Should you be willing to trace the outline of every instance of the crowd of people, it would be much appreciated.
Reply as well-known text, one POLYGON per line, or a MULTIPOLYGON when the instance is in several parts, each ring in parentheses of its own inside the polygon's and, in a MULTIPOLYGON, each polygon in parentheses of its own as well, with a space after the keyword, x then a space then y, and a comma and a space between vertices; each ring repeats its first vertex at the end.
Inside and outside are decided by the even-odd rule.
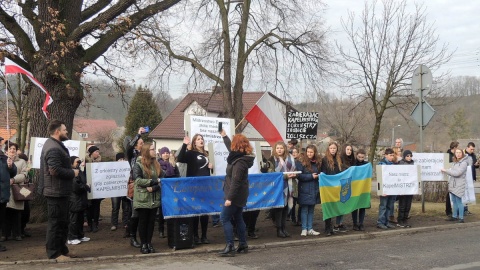
MULTIPOLYGON (((155 224, 157 220, 159 237, 165 238, 165 220, 162 214, 160 184, 162 178, 202 176, 210 176, 214 171, 202 134, 195 134, 192 139, 185 135, 181 148, 173 152, 167 147, 157 148, 155 144, 144 142, 142 136, 145 132, 143 126, 133 138, 127 137, 124 144, 125 153, 116 153, 116 161, 127 161, 131 167, 127 196, 111 198, 112 209, 110 230, 114 231, 121 227, 125 229, 124 237, 130 238, 130 244, 144 254, 156 252, 152 244, 155 224), (119 222, 120 209, 122 209, 122 223, 119 222)), ((71 156, 62 142, 68 139, 68 133, 64 122, 52 120, 48 128, 50 135, 42 148, 38 190, 47 200, 48 221, 46 239, 47 256, 51 259, 66 260, 76 256, 69 250, 68 245, 77 245, 90 240, 83 232, 95 233, 99 230, 100 206, 103 199, 87 199, 90 188, 86 180, 86 163, 101 162, 100 149, 94 145, 88 146, 85 162, 76 156, 71 156)), ((278 238, 290 237, 286 224, 288 220, 300 228, 298 233, 303 237, 320 235, 319 228, 314 228, 315 206, 321 204, 318 179, 321 173, 332 175, 338 174, 353 166, 367 165, 365 149, 356 149, 348 143, 341 145, 331 141, 323 154, 312 144, 300 149, 297 141, 293 139, 286 144, 280 141, 275 144, 268 159, 263 158, 261 169, 262 173, 275 172, 284 172, 283 207, 270 209, 266 216, 273 221, 278 238)), ((222 129, 220 133, 229 152, 224 188, 224 202, 220 217, 214 216, 213 224, 222 223, 226 245, 219 255, 224 256, 233 256, 237 253, 248 252, 247 238, 258 238, 255 227, 260 210, 243 212, 249 193, 248 170, 253 164, 255 156, 248 140, 243 134, 236 134, 231 140, 222 129), (238 247, 233 244, 235 240, 239 241, 238 247)), ((0 152, 0 201, 1 241, 12 239, 19 241, 31 235, 25 230, 29 217, 29 201, 15 201, 10 190, 11 185, 31 182, 27 157, 18 151, 18 145, 12 142, 6 142, 4 152, 0 152)), ((453 167, 442 171, 450 176, 447 198, 452 200, 453 208, 447 202, 446 213, 450 221, 464 222, 464 213, 468 214, 468 208, 464 209, 461 199, 465 191, 466 167, 472 166, 475 180, 475 168, 479 166, 474 153, 475 144, 469 143, 465 151, 458 148, 458 143, 453 142, 448 151, 453 167)), ((409 221, 413 195, 380 196, 377 228, 382 229, 411 227, 409 221), (396 200, 398 203, 398 216, 394 217, 396 200)), ((413 165, 413 153, 409 150, 402 151, 402 139, 396 139, 394 147, 385 149, 384 156, 378 165, 413 165)), ((195 245, 211 243, 207 236, 209 220, 208 214, 193 218, 193 237, 195 245)), ((324 234, 328 236, 348 231, 343 215, 324 220, 324 234)), ((365 207, 352 212, 352 230, 364 232, 365 207)), ((6 247, 0 245, 0 251, 5 251, 6 247)))

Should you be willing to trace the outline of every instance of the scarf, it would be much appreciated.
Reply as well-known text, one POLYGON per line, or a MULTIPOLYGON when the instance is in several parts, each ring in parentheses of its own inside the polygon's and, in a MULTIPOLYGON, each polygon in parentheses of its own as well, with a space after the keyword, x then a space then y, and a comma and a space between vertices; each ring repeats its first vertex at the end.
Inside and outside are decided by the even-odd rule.
POLYGON ((174 168, 170 162, 168 161, 162 160, 164 159, 159 159, 159 164, 160 162, 161 167, 165 172, 165 176, 168 177, 175 176, 175 172, 174 168))
MULTIPOLYGON (((282 157, 275 158, 275 171, 278 172, 292 172, 296 170, 294 159, 292 155, 290 154, 289 153, 285 161, 282 157)), ((283 192, 284 196, 284 204, 288 206, 289 210, 293 208, 293 183, 291 178, 288 178, 288 180, 284 181, 284 188, 283 192)))

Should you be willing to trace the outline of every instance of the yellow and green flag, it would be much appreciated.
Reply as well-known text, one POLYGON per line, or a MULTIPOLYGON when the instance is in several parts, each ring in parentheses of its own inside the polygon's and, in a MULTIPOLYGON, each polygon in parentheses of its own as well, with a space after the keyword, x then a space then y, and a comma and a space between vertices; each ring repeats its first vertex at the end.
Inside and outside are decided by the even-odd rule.
POLYGON ((360 166, 353 166, 341 173, 334 175, 328 175, 321 173, 319 181, 321 199, 323 215, 323 220, 334 217, 350 213, 357 209, 370 207, 372 167, 370 163, 360 166))

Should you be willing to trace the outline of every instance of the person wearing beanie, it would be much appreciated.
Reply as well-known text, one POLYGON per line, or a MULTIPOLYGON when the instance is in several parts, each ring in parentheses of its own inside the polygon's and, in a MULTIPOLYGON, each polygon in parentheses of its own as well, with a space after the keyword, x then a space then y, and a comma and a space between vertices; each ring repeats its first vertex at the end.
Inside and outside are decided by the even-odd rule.
MULTIPOLYGON (((178 168, 175 162, 171 160, 171 156, 170 151, 168 147, 163 147, 159 150, 160 158, 159 157, 158 161, 160 164, 162 171, 165 172, 165 178, 171 178, 180 177, 180 173, 178 168)), ((160 238, 164 238, 165 237, 164 228, 164 219, 163 212, 161 207, 159 207, 158 214, 159 230, 159 234, 160 238)))
MULTIPOLYGON (((126 195, 121 197, 112 197, 111 200, 112 207, 111 222, 111 231, 116 231, 119 224, 119 215, 120 207, 121 205, 122 211, 122 225, 125 229, 127 227, 128 221, 131 214, 131 204, 126 195)), ((125 161, 125 154, 123 153, 117 153, 115 157, 116 161, 125 161)), ((131 235, 126 233, 123 237, 128 237, 131 235)))
MULTIPOLYGON (((89 201, 89 205, 87 211, 87 222, 89 227, 89 231, 94 233, 98 232, 99 228, 100 206, 102 199, 93 199, 89 201)), ((87 149, 88 155, 85 162, 88 163, 101 162, 101 157, 100 152, 98 146, 92 145, 87 149)), ((85 167, 85 177, 87 174, 87 167, 85 167)))
MULTIPOLYGON (((85 236, 83 229, 84 217, 84 211, 87 209, 88 205, 87 193, 90 192, 90 187, 87 183, 84 174, 80 173, 78 176, 73 179, 73 191, 70 196, 69 207, 69 216, 68 237, 67 244, 72 245, 76 245, 82 242, 86 242, 90 240, 90 238, 85 236)), ((81 160, 76 156, 70 156, 71 164, 73 169, 80 169, 81 160)))
MULTIPOLYGON (((397 221, 398 219, 397 227, 406 228, 404 227, 408 228, 412 226, 408 223, 409 215, 413 198, 413 195, 399 195, 398 197, 397 195, 399 207, 398 210, 398 214, 397 221)), ((399 165, 414 165, 414 162, 412 158, 413 156, 412 152, 409 150, 405 150, 403 153, 402 160, 399 161, 399 165)))

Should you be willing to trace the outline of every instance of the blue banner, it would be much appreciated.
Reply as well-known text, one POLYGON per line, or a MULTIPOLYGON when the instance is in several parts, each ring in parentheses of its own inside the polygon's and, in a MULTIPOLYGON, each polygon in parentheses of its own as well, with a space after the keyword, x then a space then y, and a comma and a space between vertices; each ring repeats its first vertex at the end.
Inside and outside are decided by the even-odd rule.
MULTIPOLYGON (((223 183, 226 176, 207 176, 202 177, 165 178, 161 179, 162 201, 163 214, 166 219, 177 217, 187 217, 203 215, 220 214, 224 201, 223 183)), ((284 207, 283 191, 284 187, 283 173, 264 173, 262 174, 251 174, 248 176, 249 180, 249 195, 245 211, 284 207)))

